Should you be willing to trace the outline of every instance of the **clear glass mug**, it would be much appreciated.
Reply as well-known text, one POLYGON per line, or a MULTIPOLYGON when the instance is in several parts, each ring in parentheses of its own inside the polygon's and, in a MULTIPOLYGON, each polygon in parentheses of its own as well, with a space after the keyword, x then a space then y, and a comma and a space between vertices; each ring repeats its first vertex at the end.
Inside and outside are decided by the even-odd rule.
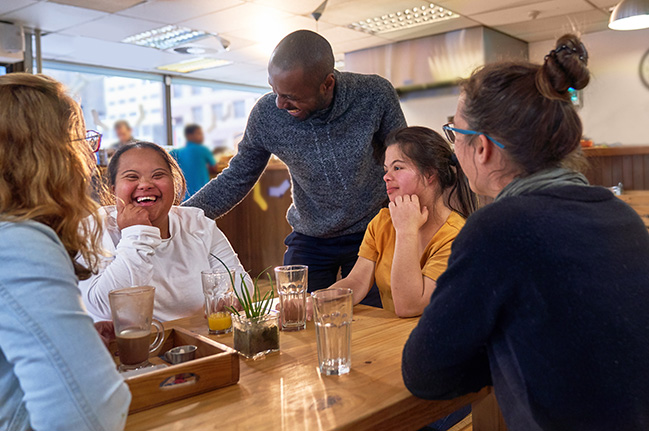
POLYGON ((150 354, 159 348, 164 339, 164 328, 161 322, 153 318, 153 312, 155 288, 151 286, 140 286, 114 290, 109 293, 109 299, 120 361, 119 371, 123 371, 145 367, 151 365, 148 360, 150 354), (151 343, 152 326, 156 331, 155 340, 151 343))
POLYGON ((231 314, 226 308, 234 305, 234 294, 232 281, 236 275, 234 270, 227 271, 221 270, 201 271, 201 275, 202 283, 205 300, 205 313, 208 323, 208 334, 224 334, 232 331, 232 323, 231 314))
POLYGON ((298 331, 306 328, 306 302, 308 283, 308 266, 304 265, 289 265, 285 266, 275 267, 276 283, 279 297, 281 330, 285 331, 298 331))

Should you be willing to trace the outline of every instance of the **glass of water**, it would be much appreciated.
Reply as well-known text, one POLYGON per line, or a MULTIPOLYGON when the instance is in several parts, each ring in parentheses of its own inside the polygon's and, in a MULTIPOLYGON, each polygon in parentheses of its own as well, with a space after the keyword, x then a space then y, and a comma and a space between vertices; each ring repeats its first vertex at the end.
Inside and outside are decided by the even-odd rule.
POLYGON ((276 282, 279 296, 281 329, 284 331, 298 331, 306 328, 306 301, 308 281, 308 267, 304 265, 288 265, 286 266, 280 266, 275 268, 276 282))
POLYGON ((317 291, 311 294, 313 299, 315 325, 316 325, 317 346, 320 372, 325 375, 340 375, 349 373, 351 366, 351 329, 353 305, 352 290, 344 288, 331 288, 317 291))

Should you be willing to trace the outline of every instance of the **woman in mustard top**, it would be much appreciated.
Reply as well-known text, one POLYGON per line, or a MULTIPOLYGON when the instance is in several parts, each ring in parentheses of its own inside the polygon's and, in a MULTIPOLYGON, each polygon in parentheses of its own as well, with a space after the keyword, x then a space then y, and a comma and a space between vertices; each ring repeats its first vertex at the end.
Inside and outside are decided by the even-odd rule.
POLYGON ((390 201, 389 208, 383 209, 369 224, 359 251, 359 258, 349 275, 333 286, 352 288, 355 304, 361 302, 375 281, 379 289, 384 308, 393 311, 400 317, 411 317, 421 315, 435 288, 437 278, 445 270, 451 250, 451 244, 464 224, 466 217, 476 208, 476 199, 448 143, 437 133, 425 127, 408 127, 395 132, 386 139, 384 163, 386 189, 390 201))

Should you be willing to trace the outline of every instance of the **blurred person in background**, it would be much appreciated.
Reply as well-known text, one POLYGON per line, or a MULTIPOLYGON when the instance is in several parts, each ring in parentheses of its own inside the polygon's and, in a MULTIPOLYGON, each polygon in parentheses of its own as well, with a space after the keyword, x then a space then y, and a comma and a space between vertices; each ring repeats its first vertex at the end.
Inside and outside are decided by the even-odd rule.
MULTIPOLYGON (((88 315, 83 311, 77 282, 88 278, 97 267, 101 230, 89 222, 98 207, 89 197, 90 177, 95 164, 93 151, 98 149, 99 139, 96 135, 87 140, 80 108, 65 92, 62 84, 46 76, 13 72, 0 78, 0 426, 4 430, 120 430, 124 428, 131 397, 128 389, 88 315), (74 260, 77 255, 84 257, 86 265, 81 265, 74 260)), ((100 332, 108 338, 113 337, 112 325, 97 325, 100 332)))
POLYGON ((135 142, 130 124, 125 120, 119 120, 114 123, 113 129, 118 139, 118 141, 107 147, 107 156, 110 158, 121 147, 135 142))
POLYGON ((187 185, 187 191, 185 195, 185 199, 191 196, 208 183, 210 179, 210 175, 217 175, 217 170, 216 161, 211 151, 203 145, 204 141, 204 134, 202 128, 196 124, 190 124, 185 127, 184 134, 186 141, 186 146, 179 149, 173 149, 170 153, 177 161, 184 175, 187 185))

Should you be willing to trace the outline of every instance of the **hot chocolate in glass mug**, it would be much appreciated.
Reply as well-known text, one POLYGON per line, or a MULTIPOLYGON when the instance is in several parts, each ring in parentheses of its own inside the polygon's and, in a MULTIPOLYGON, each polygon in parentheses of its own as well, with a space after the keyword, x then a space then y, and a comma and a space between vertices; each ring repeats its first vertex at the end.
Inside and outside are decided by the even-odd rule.
POLYGON ((162 323, 152 318, 153 312, 155 288, 151 286, 143 286, 114 290, 109 293, 109 299, 114 326, 119 356, 121 364, 118 370, 125 371, 146 367, 151 365, 148 360, 150 354, 160 347, 164 339, 164 329, 162 323), (151 343, 151 327, 155 327, 156 333, 155 340, 151 343))

